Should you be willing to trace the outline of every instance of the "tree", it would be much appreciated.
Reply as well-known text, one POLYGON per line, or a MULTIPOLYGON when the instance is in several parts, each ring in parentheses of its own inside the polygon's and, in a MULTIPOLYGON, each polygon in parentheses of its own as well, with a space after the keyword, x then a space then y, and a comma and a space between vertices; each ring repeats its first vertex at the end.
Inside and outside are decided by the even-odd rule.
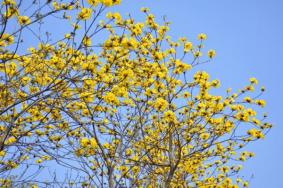
POLYGON ((45 1, 35 0, 31 2, 10 0, 3 0, 1 6, 0 57, 0 174, 2 187, 38 186, 101 187, 247 187, 249 183, 237 176, 242 167, 242 162, 255 155, 251 152, 242 150, 248 143, 262 139, 272 126, 266 120, 266 115, 260 116, 256 113, 257 109, 265 106, 265 101, 260 98, 265 89, 257 87, 258 81, 254 78, 250 78, 250 83, 234 93, 229 88, 225 96, 213 95, 211 91, 219 86, 221 81, 210 79, 209 74, 203 71, 195 71, 197 66, 211 62, 215 54, 215 50, 208 50, 206 58, 202 58, 203 44, 207 36, 203 33, 198 35, 198 43, 194 45, 184 37, 174 41, 168 36, 169 24, 164 18, 162 26, 155 22, 155 18, 146 7, 141 9, 145 16, 145 22, 137 22, 130 15, 125 17, 117 12, 109 12, 109 7, 120 4, 120 0, 71 0, 61 1, 49 0, 45 1), (55 165, 58 172, 45 179, 40 178, 40 172, 55 165), (48 22, 57 22, 65 28, 49 28, 48 22), (58 174, 62 175, 68 172, 65 178, 57 178, 58 174), (60 30, 66 32, 61 37, 60 30), (255 89, 260 91, 253 95, 255 89))

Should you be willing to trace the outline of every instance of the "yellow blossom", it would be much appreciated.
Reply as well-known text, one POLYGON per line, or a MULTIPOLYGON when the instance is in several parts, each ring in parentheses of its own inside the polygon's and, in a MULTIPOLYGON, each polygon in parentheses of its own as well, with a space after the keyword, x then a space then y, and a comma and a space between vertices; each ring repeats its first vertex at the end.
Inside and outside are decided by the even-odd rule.
POLYGON ((113 0, 100 0, 103 5, 108 6, 112 6, 113 4, 113 0))
POLYGON ((91 46, 91 39, 90 38, 86 36, 85 38, 84 36, 83 42, 84 46, 88 47, 91 46))
POLYGON ((250 81, 250 83, 258 85, 256 84, 258 84, 258 80, 255 78, 253 77, 249 79, 250 81))
POLYGON ((202 33, 201 32, 198 36, 198 39, 201 40, 206 40, 207 38, 206 34, 202 33))
POLYGON ((89 144, 90 143, 88 138, 84 137, 85 138, 81 138, 80 141, 80 145, 84 148, 88 146, 89 144))
POLYGON ((154 104, 154 108, 158 111, 163 111, 167 108, 168 104, 168 102, 162 98, 157 98, 154 104))
POLYGON ((104 96, 104 98, 105 102, 109 104, 119 105, 119 100, 113 93, 109 92, 104 96))
POLYGON ((89 8, 82 8, 80 13, 78 14, 78 18, 84 20, 89 19, 91 16, 92 10, 89 8))
POLYGON ((6 141, 5 144, 9 145, 14 143, 18 140, 13 136, 9 137, 6 141))
POLYGON ((255 103, 260 106, 263 107, 265 107, 266 103, 265 100, 255 100, 255 103))
POLYGON ((210 134, 208 133, 202 133, 201 135, 200 133, 200 138, 204 140, 207 140, 210 136, 210 134))
POLYGON ((95 6, 101 1, 99 0, 87 0, 87 1, 90 5, 95 6))
POLYGON ((184 45, 184 52, 190 52, 188 51, 192 50, 193 44, 190 42, 186 42, 184 45))
POLYGON ((19 24, 22 25, 26 25, 30 24, 30 18, 27 16, 19 16, 18 19, 19 24))
POLYGON ((164 119, 169 122, 174 122, 176 119, 175 113, 173 111, 169 110, 165 112, 164 113, 164 119))
POLYGON ((216 54, 215 50, 209 50, 208 52, 208 56, 209 58, 213 58, 216 54))

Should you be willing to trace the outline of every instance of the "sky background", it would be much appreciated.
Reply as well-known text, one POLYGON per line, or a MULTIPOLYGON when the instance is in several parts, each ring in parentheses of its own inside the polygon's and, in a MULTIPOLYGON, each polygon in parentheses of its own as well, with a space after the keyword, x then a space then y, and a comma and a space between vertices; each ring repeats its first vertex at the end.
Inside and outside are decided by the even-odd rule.
POLYGON ((140 7, 149 7, 152 13, 160 20, 164 14, 171 23, 170 35, 176 39, 181 36, 185 36, 190 40, 195 41, 197 34, 203 32, 207 34, 208 38, 204 45, 208 48, 214 48, 217 52, 217 56, 213 63, 201 67, 201 69, 208 71, 212 78, 216 78, 220 79, 223 89, 230 87, 234 89, 238 89, 246 85, 250 77, 255 77, 259 80, 259 84, 265 86, 267 90, 263 97, 267 102, 266 108, 263 110, 269 113, 269 119, 275 126, 266 137, 265 140, 256 142, 250 145, 249 149, 255 151, 256 157, 244 163, 244 168, 241 174, 248 179, 253 175, 253 177, 250 181, 250 188, 267 188, 265 187, 279 188, 283 187, 283 159, 283 143, 282 139, 283 133, 283 127, 281 122, 283 101, 282 100, 283 86, 282 82, 283 54, 283 0, 176 0, 123 0, 122 5, 117 10, 131 13, 134 18, 139 18, 139 11, 140 7))

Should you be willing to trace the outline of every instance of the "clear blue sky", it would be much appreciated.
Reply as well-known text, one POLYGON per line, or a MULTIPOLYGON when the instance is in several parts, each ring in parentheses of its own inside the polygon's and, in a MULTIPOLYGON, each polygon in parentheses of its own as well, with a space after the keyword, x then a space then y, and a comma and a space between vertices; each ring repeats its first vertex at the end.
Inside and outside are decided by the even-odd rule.
POLYGON ((208 35, 208 39, 205 44, 209 48, 214 48, 217 52, 217 56, 213 64, 201 67, 210 73, 212 77, 220 79, 222 84, 223 88, 231 87, 235 89, 242 87, 250 77, 257 77, 261 85, 265 86, 267 90, 264 97, 267 101, 267 105, 265 110, 269 115, 269 119, 275 126, 267 136, 265 140, 254 143, 250 147, 256 154, 255 158, 250 160, 244 164, 244 169, 241 173, 249 179, 253 173, 254 177, 250 183, 250 188, 279 188, 283 187, 283 159, 283 126, 281 122, 283 101, 281 97, 283 92, 283 87, 281 73, 283 69, 283 10, 283 0, 173 0, 123 0, 122 6, 117 9, 133 14, 135 18, 141 13, 137 13, 142 6, 149 7, 152 12, 159 18, 166 14, 168 20, 172 22, 170 34, 174 37, 186 36, 190 39, 195 39, 198 33, 204 32, 208 35))

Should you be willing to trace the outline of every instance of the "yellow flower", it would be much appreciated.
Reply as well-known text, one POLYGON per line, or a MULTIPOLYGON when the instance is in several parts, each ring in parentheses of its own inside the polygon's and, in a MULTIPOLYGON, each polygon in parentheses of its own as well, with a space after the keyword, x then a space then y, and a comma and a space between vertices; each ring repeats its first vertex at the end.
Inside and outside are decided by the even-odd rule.
POLYGON ((38 164, 42 163, 42 159, 38 159, 34 162, 38 164))
POLYGON ((193 67, 189 64, 188 64, 181 62, 178 58, 175 62, 175 69, 174 73, 178 74, 182 73, 191 69, 193 67))
POLYGON ((113 5, 113 1, 111 0, 101 0, 101 3, 106 6, 112 6, 113 5))
POLYGON ((90 38, 86 36, 87 37, 84 37, 83 41, 82 41, 84 45, 84 46, 88 47, 91 46, 92 43, 90 38))
POLYGON ((7 163, 7 165, 11 167, 11 168, 15 168, 19 165, 13 161, 9 160, 7 163))
POLYGON ((149 12, 149 8, 143 7, 139 10, 142 12, 146 12, 144 13, 149 12))
POLYGON ((244 100, 246 102, 251 103, 252 101, 253 100, 249 97, 245 97, 244 100))
POLYGON ((204 140, 205 140, 209 139, 210 135, 209 133, 202 133, 201 135, 200 133, 200 138, 204 140))
POLYGON ((128 91, 126 87, 120 87, 116 85, 117 86, 114 86, 111 91, 111 92, 115 93, 115 95, 119 97, 123 97, 127 98, 128 96, 128 91))
POLYGON ((30 18, 27 16, 19 16, 18 19, 19 24, 22 25, 26 25, 30 23, 30 18))
POLYGON ((260 106, 263 107, 265 107, 266 103, 265 100, 256 100, 255 103, 260 106))
POLYGON ((175 113, 173 111, 169 110, 165 112, 164 115, 164 119, 169 122, 174 122, 176 119, 175 113))
POLYGON ((6 152, 3 150, 1 151, 0 152, 0 157, 1 157, 5 156, 6 152))
POLYGON ((186 91, 186 92, 183 93, 183 98, 187 98, 192 95, 190 93, 186 91))
POLYGON ((196 51, 194 54, 194 57, 198 58, 196 57, 201 57, 202 55, 203 54, 199 51, 196 51))
POLYGON ((244 182, 243 185, 243 187, 248 187, 249 185, 249 183, 248 182, 244 182))
POLYGON ((202 33, 201 32, 198 36, 198 40, 206 40, 207 38, 206 34, 202 33))
POLYGON ((88 138, 84 137, 85 138, 81 138, 80 141, 80 145, 85 148, 86 147, 90 144, 88 143, 90 143, 88 138))
POLYGON ((119 168, 122 173, 126 173, 128 171, 128 167, 126 166, 120 166, 120 168, 119 168))
POLYGON ((246 132, 251 136, 255 138, 259 138, 263 139, 264 137, 264 135, 261 131, 254 128, 251 129, 246 132))
POLYGON ((191 42, 186 42, 184 45, 184 52, 188 52, 192 49, 193 45, 191 42))
POLYGON ((226 178, 224 181, 225 184, 228 185, 232 184, 232 182, 231 178, 226 178))
POLYGON ((38 188, 38 185, 36 184, 34 184, 29 187, 31 188, 38 188))
POLYGON ((75 150, 75 154, 78 158, 79 157, 84 154, 84 150, 82 149, 79 149, 75 150))
POLYGON ((96 148, 98 146, 96 141, 95 138, 91 138, 90 141, 89 139, 91 147, 96 148))
POLYGON ((95 6, 99 3, 99 0, 87 0, 87 1, 90 5, 95 6))
POLYGON ((121 2, 121 0, 112 0, 115 5, 119 5, 121 2))
POLYGON ((84 100, 86 102, 93 102, 94 98, 94 94, 89 92, 84 92, 80 94, 80 99, 84 100))
POLYGON ((126 70, 121 70, 119 73, 119 77, 123 80, 126 78, 130 78, 130 79, 134 77, 134 72, 130 69, 124 69, 126 70))
POLYGON ((70 33, 66 33, 68 34, 64 34, 66 35, 64 36, 66 39, 70 39, 71 38, 71 34, 70 33))
POLYGON ((7 139, 5 144, 12 144, 16 142, 18 140, 13 136, 12 136, 7 139))
POLYGON ((78 18, 84 20, 89 19, 91 16, 92 10, 89 8, 82 8, 80 13, 78 14, 78 18))
POLYGON ((77 30, 81 28, 81 26, 80 25, 73 23, 72 25, 76 31, 77 30))
POLYGON ((117 97, 111 92, 109 92, 103 97, 105 102, 109 104, 119 105, 119 101, 117 97))
POLYGON ((209 50, 208 52, 208 56, 209 58, 213 58, 216 54, 215 50, 209 50))
POLYGON ((168 104, 168 102, 162 98, 157 98, 154 104, 154 108, 158 111, 163 111, 167 108, 168 104))
POLYGON ((136 174, 140 171, 140 168, 138 166, 134 166, 132 169, 133 173, 136 174))
POLYGON ((0 40, 0 46, 5 46, 6 46, 5 42, 6 43, 9 45, 13 43, 14 41, 14 37, 13 36, 6 33, 5 32, 2 36, 2 38, 0 40), (3 45, 2 44, 3 42, 3 45))
POLYGON ((132 149, 131 148, 127 148, 125 151, 125 155, 128 156, 130 156, 132 153, 132 149))
POLYGON ((256 84, 258 84, 258 80, 255 78, 253 77, 249 79, 250 81, 250 83, 258 85, 256 84))
POLYGON ((16 4, 17 3, 13 0, 5 0, 1 3, 4 5, 11 5, 15 6, 16 4))
POLYGON ((156 60, 162 60, 163 56, 164 55, 160 52, 156 52, 158 51, 154 52, 154 54, 153 55, 156 60))

